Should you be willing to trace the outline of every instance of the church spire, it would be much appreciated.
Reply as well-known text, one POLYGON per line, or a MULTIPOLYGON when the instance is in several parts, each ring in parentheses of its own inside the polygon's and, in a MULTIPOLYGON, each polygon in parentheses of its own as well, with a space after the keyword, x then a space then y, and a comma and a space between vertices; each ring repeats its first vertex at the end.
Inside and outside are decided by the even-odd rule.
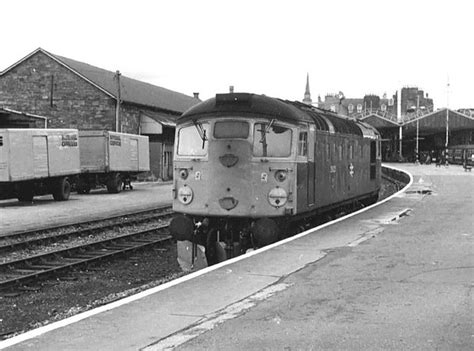
POLYGON ((309 79, 309 73, 307 73, 307 79, 305 92, 304 96, 303 103, 310 105, 312 104, 311 96, 310 92, 309 79))

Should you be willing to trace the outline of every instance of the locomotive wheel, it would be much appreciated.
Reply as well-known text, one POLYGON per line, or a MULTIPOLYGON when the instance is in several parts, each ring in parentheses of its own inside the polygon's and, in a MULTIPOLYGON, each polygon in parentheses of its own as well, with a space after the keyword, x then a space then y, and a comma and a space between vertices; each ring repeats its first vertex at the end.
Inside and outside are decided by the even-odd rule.
POLYGON ((216 243, 217 245, 217 229, 212 229, 208 232, 206 240, 205 253, 208 265, 212 265, 218 263, 217 254, 216 243))
POLYGON ((54 185, 54 189, 52 194, 55 201, 65 201, 69 199, 71 188, 68 178, 64 177, 56 181, 54 185))
POLYGON ((32 202, 34 195, 34 188, 32 183, 27 182, 23 184, 22 183, 21 188, 18 189, 18 200, 22 202, 32 202))
POLYGON ((107 189, 109 193, 120 193, 122 189, 123 185, 123 182, 121 177, 119 173, 115 173, 111 175, 107 182, 107 189))

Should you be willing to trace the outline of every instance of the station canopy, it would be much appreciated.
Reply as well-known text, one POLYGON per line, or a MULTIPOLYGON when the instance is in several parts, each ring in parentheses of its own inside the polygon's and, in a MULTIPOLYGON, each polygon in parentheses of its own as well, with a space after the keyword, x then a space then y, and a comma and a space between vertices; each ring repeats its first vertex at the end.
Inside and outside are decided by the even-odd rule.
POLYGON ((446 131, 447 124, 450 132, 454 132, 464 130, 470 130, 474 129, 474 117, 463 113, 445 108, 443 108, 436 111, 428 113, 418 117, 414 116, 405 116, 404 120, 400 123, 395 120, 381 116, 377 114, 372 114, 365 117, 362 120, 372 125, 380 131, 393 129, 394 130, 402 126, 404 137, 416 136, 418 123, 419 135, 432 135, 442 133, 446 131))
POLYGON ((420 135, 430 135, 442 133, 446 131, 447 125, 450 132, 454 132, 464 130, 470 130, 474 129, 474 118, 459 112, 444 108, 414 119, 403 122, 403 134, 406 136, 416 136, 417 130, 417 122, 420 135))
POLYGON ((0 107, 0 128, 32 128, 36 127, 41 128, 47 128, 47 117, 37 115, 14 110, 4 107, 0 107))

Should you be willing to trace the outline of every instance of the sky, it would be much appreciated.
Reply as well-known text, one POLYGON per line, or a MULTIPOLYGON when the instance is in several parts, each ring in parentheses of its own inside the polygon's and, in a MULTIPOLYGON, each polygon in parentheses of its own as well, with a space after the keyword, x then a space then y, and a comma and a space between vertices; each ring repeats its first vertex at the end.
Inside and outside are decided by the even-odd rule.
POLYGON ((474 81, 473 53, 474 13, 470 0, 431 1, 419 0, 339 0, 335 1, 305 0, 172 0, 166 1, 154 0, 83 0, 79 1, 33 0, 2 0, 0 4, 2 31, 0 58, 0 72, 40 47, 48 52, 112 71, 119 70, 123 75, 192 96, 196 91, 202 100, 213 97, 217 93, 226 93, 232 85, 236 92, 250 92, 292 100, 303 100, 308 73, 313 102, 329 93, 343 92, 347 98, 362 98, 366 93, 391 96, 401 87, 418 87, 434 99, 435 108, 474 108, 474 90, 471 85, 474 81))

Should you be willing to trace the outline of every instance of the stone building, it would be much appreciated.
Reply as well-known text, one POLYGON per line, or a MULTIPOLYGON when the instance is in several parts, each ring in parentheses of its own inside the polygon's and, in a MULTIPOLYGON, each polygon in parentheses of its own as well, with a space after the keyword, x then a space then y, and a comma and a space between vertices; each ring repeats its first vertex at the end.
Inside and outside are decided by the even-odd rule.
POLYGON ((39 48, 0 73, 0 108, 38 116, 47 116, 47 128, 76 128, 82 130, 109 130, 149 136, 150 146, 150 164, 153 177, 166 180, 172 178, 172 147, 174 140, 175 119, 183 112, 200 101, 196 95, 193 97, 123 76, 118 72, 113 72, 50 53, 39 48))
MULTIPOLYGON (((342 92, 335 94, 327 94, 323 101, 320 97, 318 100, 318 107, 333 111, 339 114, 357 118, 369 115, 373 113, 377 113, 385 116, 391 119, 397 119, 397 109, 398 91, 391 98, 387 98, 386 93, 382 97, 372 94, 368 94, 361 98, 346 98, 342 92)), ((414 118, 419 116, 420 112, 426 113, 433 112, 433 101, 424 91, 414 87, 405 87, 401 89, 401 115, 408 119, 414 118)))

